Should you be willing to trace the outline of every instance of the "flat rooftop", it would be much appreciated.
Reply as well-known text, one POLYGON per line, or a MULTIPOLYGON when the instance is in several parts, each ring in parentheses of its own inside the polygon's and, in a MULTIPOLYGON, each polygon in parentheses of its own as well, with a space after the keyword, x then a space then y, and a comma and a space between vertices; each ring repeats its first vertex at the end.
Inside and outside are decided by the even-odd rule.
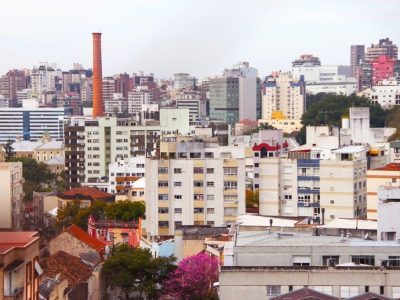
POLYGON ((17 232, 11 232, 13 231, 8 232, 4 231, 6 232, 0 232, 0 254, 5 254, 10 251, 14 248, 22 248, 27 246, 39 239, 39 237, 38 232, 34 231, 30 231, 24 232, 23 231, 17 232))

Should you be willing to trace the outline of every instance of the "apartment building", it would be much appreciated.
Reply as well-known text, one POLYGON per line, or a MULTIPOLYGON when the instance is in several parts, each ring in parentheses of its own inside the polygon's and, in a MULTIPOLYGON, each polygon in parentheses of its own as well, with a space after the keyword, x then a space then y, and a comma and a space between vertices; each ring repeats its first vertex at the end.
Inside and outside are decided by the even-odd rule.
POLYGON ((158 159, 152 158, 146 159, 146 177, 145 190, 147 225, 148 234, 152 237, 159 236, 173 236, 176 228, 182 225, 206 225, 219 226, 233 223, 238 215, 245 213, 245 183, 246 179, 245 150, 240 151, 234 147, 227 147, 201 148, 201 142, 176 142, 176 152, 170 151, 167 159, 158 159))
POLYGON ((380 168, 367 170, 367 219, 378 219, 377 211, 379 200, 378 195, 378 191, 381 186, 384 186, 396 188, 400 188, 400 163, 392 163, 380 168))
POLYGON ((105 114, 108 116, 112 116, 127 115, 128 111, 128 102, 126 98, 124 98, 122 93, 113 93, 112 98, 106 99, 104 102, 104 106, 105 114))
POLYGON ((328 148, 315 147, 306 145, 290 150, 286 156, 259 159, 259 173, 254 173, 255 177, 259 176, 260 206, 260 214, 274 216, 306 216, 320 220, 324 208, 326 218, 341 218, 366 217, 366 173, 367 165, 366 154, 367 148, 362 146, 347 146, 332 150, 328 148))
POLYGON ((399 218, 400 212, 400 186, 384 185, 386 186, 380 186, 377 191, 378 213, 377 212, 378 224, 378 240, 387 240, 400 241, 400 222, 399 218))
POLYGON ((142 112, 142 105, 147 104, 153 104, 154 102, 154 94, 152 90, 147 86, 138 86, 133 90, 129 92, 128 93, 128 113, 132 115, 139 114, 142 112))
POLYGON ((23 215, 23 183, 24 181, 22 171, 22 162, 0 162, 0 188, 2 195, 0 202, 1 211, 0 212, 0 228, 5 228, 17 230, 22 229, 23 215))
POLYGON ((109 187, 108 189, 110 193, 114 193, 127 192, 131 189, 132 185, 139 179, 137 178, 143 178, 145 175, 145 156, 135 156, 137 157, 132 157, 128 160, 120 160, 109 165, 109 187))
POLYGON ((400 85, 398 81, 393 78, 391 79, 385 79, 364 90, 357 95, 364 96, 370 99, 372 103, 379 103, 384 109, 389 109, 395 105, 400 105, 400 85))
POLYGON ((39 264, 39 236, 38 232, 18 232, 14 231, 10 232, 1 231, 0 236, 0 299, 9 300, 29 300, 39 300, 39 285, 41 280, 41 276, 43 272, 39 264))
POLYGON ((244 119, 257 120, 257 89, 257 69, 250 67, 248 62, 242 62, 230 69, 225 69, 223 76, 210 78, 209 94, 210 100, 210 119, 221 120, 229 124, 233 124, 244 119))

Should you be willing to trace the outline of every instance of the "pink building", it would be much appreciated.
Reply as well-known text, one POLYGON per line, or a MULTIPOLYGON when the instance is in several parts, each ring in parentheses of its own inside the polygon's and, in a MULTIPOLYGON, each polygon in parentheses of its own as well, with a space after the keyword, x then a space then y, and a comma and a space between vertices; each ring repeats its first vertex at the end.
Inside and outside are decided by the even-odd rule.
POLYGON ((385 55, 381 55, 372 61, 372 84, 375 85, 380 81, 384 80, 382 79, 387 79, 394 76, 394 74, 395 60, 385 55))
POLYGON ((96 220, 94 216, 90 216, 88 222, 88 233, 102 242, 109 246, 121 244, 127 244, 132 247, 138 247, 142 236, 142 221, 140 218, 137 222, 135 221, 130 221, 110 220, 100 219, 96 220))

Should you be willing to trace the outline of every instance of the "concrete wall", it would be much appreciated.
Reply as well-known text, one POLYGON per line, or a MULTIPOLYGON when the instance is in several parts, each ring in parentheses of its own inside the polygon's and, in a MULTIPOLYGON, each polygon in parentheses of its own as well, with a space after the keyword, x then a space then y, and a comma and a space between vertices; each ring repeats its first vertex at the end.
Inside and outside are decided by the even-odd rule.
POLYGON ((222 270, 219 277, 220 289, 220 300, 265 299, 270 299, 272 296, 267 295, 267 286, 272 285, 280 286, 281 294, 289 292, 289 286, 296 290, 306 286, 310 288, 331 287, 332 295, 341 298, 341 287, 356 286, 359 294, 365 293, 365 286, 369 286, 369 291, 380 294, 380 286, 384 286, 384 295, 388 297, 397 296, 392 293, 394 287, 400 287, 400 270, 382 270, 376 269, 370 270, 330 269, 314 270, 276 269, 268 268, 266 269, 256 269, 239 271, 226 271, 222 270))
POLYGON ((58 251, 62 250, 63 251, 74 256, 79 257, 80 252, 81 253, 86 253, 95 251, 94 249, 90 247, 86 244, 77 239, 70 234, 66 232, 63 232, 57 236, 49 242, 48 249, 50 253, 50 255, 52 255, 58 251))

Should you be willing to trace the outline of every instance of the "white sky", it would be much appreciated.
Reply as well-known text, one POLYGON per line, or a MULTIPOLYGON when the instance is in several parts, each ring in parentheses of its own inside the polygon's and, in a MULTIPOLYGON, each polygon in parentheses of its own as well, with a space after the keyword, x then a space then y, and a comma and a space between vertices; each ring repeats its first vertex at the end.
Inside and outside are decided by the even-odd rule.
POLYGON ((12 68, 30 68, 39 61, 56 62, 63 69, 70 69, 75 61, 81 63, 86 67, 91 67, 92 53, 91 33, 97 31, 103 32, 103 75, 110 75, 121 72, 133 73, 141 70, 147 73, 154 72, 157 78, 168 77, 177 72, 187 72, 199 78, 221 74, 223 69, 244 60, 259 69, 259 75, 264 76, 275 70, 289 70, 293 60, 303 53, 311 53, 320 57, 323 64, 349 64, 350 44, 375 44, 379 38, 388 37, 400 45, 400 1, 394 0, 193 0, 22 0, 1 0, 0 53, 0 75, 12 68))

